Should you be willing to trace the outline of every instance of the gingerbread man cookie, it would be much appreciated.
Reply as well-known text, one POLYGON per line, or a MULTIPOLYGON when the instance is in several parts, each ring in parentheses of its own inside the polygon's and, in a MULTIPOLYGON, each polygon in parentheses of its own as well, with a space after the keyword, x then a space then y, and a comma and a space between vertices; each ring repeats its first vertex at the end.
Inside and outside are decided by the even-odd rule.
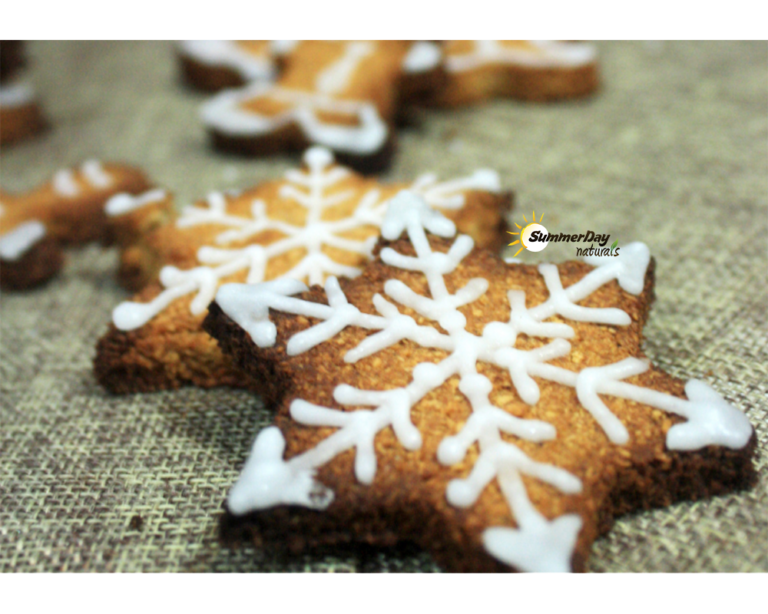
POLYGON ((275 423, 258 433, 249 457, 227 500, 224 535, 242 536, 272 547, 321 546, 355 540, 377 545, 412 540, 433 554, 438 563, 450 571, 583 571, 593 541, 622 513, 725 492, 751 484, 755 434, 746 416, 701 380, 683 382, 650 365, 641 350, 642 332, 653 296, 654 263, 645 244, 633 243, 619 248, 618 255, 537 266, 508 263, 482 249, 415 194, 405 192, 391 202, 374 259, 355 280, 326 279, 324 291, 287 278, 257 285, 227 284, 219 289, 204 326, 248 375, 275 415, 275 423))
MULTIPOLYGON (((204 202, 183 208, 177 217, 166 194, 158 192, 135 198, 117 196, 107 204, 115 236, 122 246, 121 279, 126 286, 142 291, 115 309, 109 330, 99 342, 94 366, 97 379, 109 390, 122 393, 172 388, 189 383, 206 387, 221 385, 243 386, 248 384, 201 326, 207 308, 221 282, 239 281, 252 283, 284 277, 319 284, 329 275, 354 276, 368 260, 384 216, 386 199, 408 185, 382 185, 336 164, 329 150, 317 147, 305 152, 305 168, 288 171, 282 180, 268 182, 239 193, 211 193, 204 202)), ((505 215, 511 205, 511 194, 501 192, 496 173, 483 169, 463 178, 440 182, 430 173, 419 178, 409 186, 423 195, 431 206, 442 210, 482 245, 497 248, 504 243, 505 215)))
POLYGON ((203 106, 200 116, 218 148, 253 155, 269 154, 280 151, 301 150, 312 144, 322 145, 334 151, 341 161, 362 171, 375 172, 385 167, 390 161, 395 141, 394 125, 400 108, 409 96, 423 95, 418 86, 407 83, 409 75, 424 71, 423 63, 411 61, 414 44, 407 41, 296 41, 292 48, 282 50, 281 58, 284 68, 275 81, 265 79, 252 82, 240 89, 221 92, 203 106))
POLYGON ((27 193, 13 194, 0 191, 0 287, 21 289, 32 287, 47 280, 59 270, 63 262, 62 245, 83 243, 106 239, 106 216, 103 210, 105 202, 112 196, 120 192, 142 193, 150 184, 139 170, 123 165, 101 163, 91 159, 78 167, 58 171, 50 181, 27 193))
POLYGON ((0 41, 0 145, 7 145, 30 138, 42 131, 46 124, 39 107, 32 86, 19 77, 19 71, 26 63, 22 41, 0 41))

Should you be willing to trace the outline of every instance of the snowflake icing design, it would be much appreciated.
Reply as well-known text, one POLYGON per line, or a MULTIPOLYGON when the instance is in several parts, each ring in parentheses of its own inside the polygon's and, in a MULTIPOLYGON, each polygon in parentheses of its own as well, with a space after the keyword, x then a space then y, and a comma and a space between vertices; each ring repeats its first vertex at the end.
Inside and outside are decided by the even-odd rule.
POLYGON ((379 255, 388 266, 424 273, 431 296, 419 295, 399 280, 386 281, 383 296, 377 293, 372 300, 378 315, 366 314, 348 302, 335 277, 325 281, 327 306, 291 296, 308 289, 302 282, 285 278, 256 285, 225 284, 215 298, 226 314, 247 331, 260 348, 275 344, 276 327, 269 319, 269 309, 319 319, 319 323, 291 337, 286 346, 287 355, 296 355, 328 340, 349 325, 375 331, 344 356, 350 364, 404 340, 450 353, 441 362, 417 364, 407 387, 385 390, 363 390, 342 384, 334 390, 335 402, 358 409, 342 411, 295 399, 290 406, 291 419, 305 425, 339 429, 316 446, 285 461, 283 455, 286 440, 275 425, 260 431, 241 475, 228 497, 228 508, 237 515, 282 504, 293 504, 323 510, 333 501, 334 493, 314 479, 315 470, 346 450, 355 449, 354 473, 359 482, 372 484, 378 466, 373 444, 377 433, 390 426, 403 448, 416 451, 422 444, 421 434, 411 421, 410 411, 423 397, 455 375, 460 377, 459 389, 471 405, 471 415, 459 432, 442 440, 437 453, 439 463, 448 467, 461 461, 472 446, 478 445, 478 457, 468 476, 448 483, 446 494, 449 504, 463 509, 473 505, 489 483, 496 479, 517 526, 487 528, 482 535, 485 549, 498 560, 524 571, 568 571, 582 521, 578 514, 566 514, 549 521, 531 504, 521 475, 546 482, 565 494, 581 492, 582 484, 576 476, 553 465, 535 462, 501 433, 533 442, 554 439, 555 427, 543 421, 518 418, 491 403, 492 382, 476 370, 479 361, 507 370, 522 401, 533 405, 540 399, 535 377, 575 388, 580 404, 593 416, 613 444, 622 445, 630 438, 626 428, 600 399, 601 394, 628 399, 682 416, 688 421, 670 427, 665 444, 672 450, 695 450, 712 443, 738 449, 747 444, 753 430, 746 417, 704 382, 691 379, 685 387, 688 400, 621 381, 649 369, 648 362, 635 358, 574 372, 547 362, 570 353, 573 329, 566 323, 546 321, 555 314, 569 320, 625 326, 631 322, 628 314, 618 308, 587 308, 576 304, 614 278, 627 293, 641 294, 651 253, 642 242, 623 246, 620 257, 590 257, 585 260, 596 268, 564 290, 557 267, 548 263, 538 266, 550 295, 546 301, 528 310, 524 291, 509 290, 510 321, 488 323, 480 336, 466 331, 466 318, 457 308, 473 303, 488 290, 489 281, 477 277, 452 294, 447 290, 444 277, 454 271, 473 248, 472 238, 459 234, 446 254, 432 250, 425 231, 447 238, 455 236, 455 225, 412 192, 402 192, 392 200, 381 231, 384 239, 395 240, 406 230, 417 256, 406 256, 386 246, 379 255), (547 345, 527 352, 514 347, 520 333, 551 340, 547 345), (401 313, 391 300, 440 325, 442 330, 417 324, 413 318, 401 313))
MULTIPOLYGON (((123 302, 113 310, 113 321, 119 330, 131 330, 142 326, 177 299, 195 293, 190 309, 193 315, 203 314, 211 302, 222 279, 244 270, 248 271, 246 283, 256 283, 264 280, 267 265, 270 260, 297 248, 304 248, 305 256, 283 276, 294 279, 307 279, 310 284, 320 284, 328 275, 353 277, 361 273, 359 268, 338 263, 321 250, 327 246, 362 255, 369 259, 376 240, 375 235, 364 241, 345 238, 342 234, 364 227, 380 227, 386 214, 386 202, 380 189, 372 188, 361 196, 352 215, 336 220, 322 219, 325 211, 354 197, 356 190, 332 191, 337 184, 353 174, 350 170, 334 164, 333 154, 324 147, 312 147, 303 155, 307 170, 291 169, 285 174, 286 182, 280 190, 280 197, 292 199, 306 210, 305 224, 297 225, 268 217, 266 202, 255 198, 251 206, 251 218, 234 215, 227 212, 227 196, 219 192, 209 194, 206 207, 192 205, 184 207, 176 224, 179 228, 213 224, 229 227, 215 238, 216 246, 202 246, 197 253, 198 267, 186 270, 169 265, 162 268, 159 278, 164 290, 149 303, 123 302), (237 248, 227 248, 230 243, 246 241, 268 231, 278 231, 283 237, 266 245, 252 244, 237 248)), ((500 191, 500 183, 496 171, 481 169, 466 177, 440 182, 434 174, 423 174, 409 188, 421 195, 431 207, 446 210, 462 209, 465 201, 462 191, 473 190, 500 191)))

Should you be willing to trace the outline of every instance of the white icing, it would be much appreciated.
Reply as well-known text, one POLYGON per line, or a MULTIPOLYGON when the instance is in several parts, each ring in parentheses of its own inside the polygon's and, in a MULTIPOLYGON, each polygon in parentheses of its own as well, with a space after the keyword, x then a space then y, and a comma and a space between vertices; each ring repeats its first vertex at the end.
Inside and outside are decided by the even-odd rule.
MULTIPOLYGON (((93 187, 99 189, 104 189, 113 184, 113 178, 105 170, 100 162, 96 160, 87 160, 80 166, 79 171, 83 180, 93 187)), ((80 194, 81 190, 75 175, 75 170, 71 169, 62 169, 55 173, 52 180, 52 186, 54 191, 61 196, 68 198, 72 198, 80 194)))
POLYGON ((362 101, 336 99, 330 96, 266 85, 257 83, 241 89, 221 92, 204 105, 201 110, 201 118, 208 127, 224 134, 239 136, 259 136, 269 134, 293 123, 297 124, 309 141, 329 147, 337 151, 359 154, 368 154, 379 150, 386 142, 388 128, 373 104, 362 101), (267 98, 290 104, 290 109, 273 116, 260 115, 251 110, 242 109, 241 104, 259 98, 267 98), (320 121, 318 112, 327 112, 354 117, 356 123, 352 125, 330 124, 320 121))
POLYGON ((41 222, 36 220, 32 220, 21 224, 10 231, 0 236, 0 259, 7 261, 17 261, 36 243, 45 236, 46 232, 45 226, 41 222))
POLYGON ((529 47, 506 47, 496 40, 473 41, 473 50, 468 53, 447 56, 445 62, 446 69, 450 72, 462 72, 475 69, 490 64, 498 63, 540 68, 571 68, 586 65, 595 61, 596 57, 596 51, 593 45, 584 43, 566 43, 555 41, 527 41, 529 47))
POLYGON ((0 85, 0 107, 7 108, 16 108, 28 105, 34 102, 35 97, 33 88, 30 84, 23 82, 15 82, 10 84, 0 85))
MULTIPOLYGON (((162 268, 160 279, 166 289, 149 303, 123 302, 113 312, 113 322, 120 330, 130 330, 143 325, 178 298, 196 292, 191 308, 193 314, 202 314, 213 299, 221 279, 243 270, 248 270, 247 283, 263 282, 268 261, 301 246, 307 253, 285 276, 294 279, 307 279, 312 284, 321 284, 327 275, 357 276, 359 268, 339 264, 322 252, 323 246, 331 246, 369 257, 377 238, 359 241, 338 236, 360 227, 381 227, 387 210, 379 189, 374 188, 361 193, 354 190, 332 192, 335 185, 351 175, 348 170, 334 165, 333 153, 320 147, 312 147, 304 155, 307 171, 291 170, 286 173, 286 184, 280 189, 280 197, 291 199, 306 209, 307 215, 303 225, 294 225, 268 217, 265 202, 257 199, 252 202, 251 217, 241 217, 227 213, 227 197, 219 192, 208 195, 207 207, 188 206, 183 209, 176 226, 183 228, 206 224, 219 224, 227 228, 216 237, 216 246, 203 246, 196 255, 201 266, 183 271, 171 266, 162 268), (356 208, 351 216, 331 221, 324 220, 324 211, 351 198, 358 199, 356 208), (227 244, 249 240, 269 230, 279 231, 284 237, 267 245, 249 245, 243 248, 227 249, 227 244)), ((464 203, 463 191, 472 189, 493 191, 498 188, 498 176, 491 171, 483 170, 469 177, 439 184, 433 174, 417 179, 412 188, 422 194, 431 207, 451 209, 460 208, 464 203)))
POLYGON ((500 179, 497 172, 490 169, 479 169, 470 176, 438 183, 436 174, 428 173, 419 176, 410 189, 418 193, 433 207, 444 209, 460 209, 464 204, 464 198, 461 192, 467 190, 483 190, 497 193, 501 188, 500 179))
POLYGON ((83 176, 90 185, 97 188, 108 188, 112 183, 113 179, 104 169, 101 163, 97 160, 87 160, 82 164, 80 169, 83 176))
POLYGON ((243 469, 242 474, 247 476, 248 483, 256 486, 252 488, 233 488, 229 495, 228 504, 234 513, 244 513, 258 505, 294 504, 316 509, 324 509, 333 501, 333 492, 321 485, 313 479, 314 471, 301 468, 291 461, 285 462, 283 456, 285 441, 277 427, 270 427, 263 430, 254 442, 249 461, 243 469))
POLYGON ((80 192, 80 189, 71 169, 62 169, 55 173, 52 181, 52 185, 55 192, 61 196, 69 198, 77 196, 80 192))
POLYGON ((408 73, 414 74, 427 72, 438 67, 442 58, 442 52, 438 44, 424 41, 420 41, 413 44, 405 58, 403 64, 403 69, 408 73))
POLYGON ((276 69, 270 57, 255 55, 231 40, 186 40, 179 43, 180 51, 188 57, 200 63, 212 66, 222 66, 234 70, 246 81, 253 81, 272 80, 276 75, 276 69))
POLYGON ((526 571, 555 572, 571 572, 571 559, 582 524, 581 518, 575 514, 566 514, 550 521, 543 517, 529 503, 519 476, 515 476, 510 480, 500 479, 502 490, 509 501, 516 495, 517 504, 514 511, 523 530, 506 527, 491 527, 483 532, 483 542, 487 551, 497 559, 518 569, 526 571))
POLYGON ((287 340, 286 353, 294 356, 330 340, 348 325, 374 331, 343 357, 351 364, 403 340, 449 353, 441 362, 417 364, 407 386, 383 391, 361 390, 342 384, 334 390, 334 400, 348 411, 314 405, 297 398, 290 405, 291 418, 304 425, 333 427, 338 430, 312 448, 286 461, 282 460, 283 438, 272 426, 270 455, 251 456, 230 495, 230 509, 237 515, 289 501, 305 506, 312 493, 323 493, 310 507, 322 509, 331 503, 332 494, 313 478, 315 470, 346 450, 355 449, 355 475, 361 483, 372 484, 376 473, 375 436, 389 426, 406 450, 419 449, 422 436, 410 421, 410 410, 426 395, 455 375, 472 411, 462 429, 439 444, 436 457, 442 465, 461 463, 475 444, 479 453, 468 476, 450 481, 445 494, 450 505, 463 508, 473 505, 492 481, 496 480, 515 520, 516 527, 490 527, 482 534, 487 552, 504 562, 527 571, 567 571, 583 520, 573 513, 549 520, 534 508, 527 495, 522 474, 544 482, 567 495, 581 492, 581 480, 565 470, 532 460, 515 444, 502 438, 502 433, 538 443, 556 437, 555 428, 546 422, 518 418, 491 403, 492 382, 476 368, 479 361, 507 370, 523 402, 534 404, 540 399, 535 377, 576 388, 577 398, 615 444, 625 443, 631 435, 597 395, 602 394, 628 399, 683 416, 688 421, 670 429, 666 445, 671 449, 694 449, 713 444, 737 448, 745 445, 753 432, 746 418, 704 383, 693 380, 686 385, 688 400, 620 381, 646 371, 648 364, 636 358, 575 372, 549 364, 550 360, 569 354, 574 330, 566 323, 544 321, 556 315, 581 321, 622 325, 631 323, 627 314, 618 309, 588 309, 575 304, 614 279, 629 293, 642 293, 649 256, 646 245, 635 243, 622 248, 619 258, 601 259, 584 278, 563 290, 558 269, 550 264, 539 267, 551 295, 545 302, 528 310, 524 291, 509 290, 510 314, 509 322, 490 322, 479 336, 466 331, 466 318, 458 309, 479 300, 488 290, 488 281, 477 277, 451 294, 447 289, 444 276, 454 271, 474 247, 471 238, 459 235, 447 253, 433 252, 425 231, 452 237, 456 227, 411 192, 402 192, 392 200, 381 233, 391 240, 406 231, 417 256, 407 256, 387 247, 379 255, 389 266, 424 273, 430 296, 418 294, 397 279, 384 282, 385 296, 439 325, 441 329, 419 324, 379 293, 372 299, 377 315, 364 313, 348 302, 335 277, 326 279, 327 306, 290 296, 307 288, 302 284, 284 282, 258 285, 226 284, 215 297, 222 310, 247 331, 257 345, 267 348, 276 342, 276 328, 269 318, 270 309, 321 320, 287 340), (518 334, 553 339, 549 344, 527 352, 514 347, 518 334))
POLYGON ((328 95, 338 94, 347 87, 353 74, 358 68, 361 61, 372 54, 376 46, 373 42, 351 42, 346 44, 342 57, 326 68, 317 75, 315 83, 318 92, 328 95))
MULTIPOLYGON (((276 75, 275 63, 266 55, 256 55, 231 40, 187 40, 179 42, 179 48, 184 55, 209 66, 225 66, 238 72, 245 81, 272 80, 276 75)), ((439 65, 442 55, 438 44, 419 40, 413 44, 405 58, 403 65, 404 70, 411 73, 420 73, 434 69, 439 65)), ((295 40, 274 40, 269 42, 269 53, 275 56, 287 55, 295 49, 299 41, 295 40)), ((369 54, 373 47, 373 43, 353 43, 366 46, 356 48, 355 53, 361 53, 361 57, 369 54), (360 52, 364 49, 365 53, 360 52)), ((322 87, 318 84, 318 90, 325 91, 322 87)), ((354 66, 350 66, 351 73, 354 66)))
POLYGON ((272 40, 270 43, 270 49, 272 53, 278 56, 286 55, 295 49, 295 48, 299 42, 298 40, 272 40))
POLYGON ((108 216, 113 217, 124 215, 151 204, 160 202, 167 197, 166 191, 162 189, 154 189, 137 196, 127 193, 120 193, 110 198, 105 205, 105 212, 108 216))

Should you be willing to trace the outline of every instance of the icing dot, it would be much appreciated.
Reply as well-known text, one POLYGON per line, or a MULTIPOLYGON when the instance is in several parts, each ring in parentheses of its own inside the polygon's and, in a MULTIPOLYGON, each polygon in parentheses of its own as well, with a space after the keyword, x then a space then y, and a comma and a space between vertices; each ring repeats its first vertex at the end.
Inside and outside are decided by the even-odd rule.
POLYGON ((19 259, 37 242, 45 236, 46 232, 45 226, 36 220, 23 223, 7 233, 0 236, 0 258, 7 261, 15 261, 19 259))
POLYGON ((313 171, 320 171, 334 163, 334 157, 331 151, 323 147, 315 146, 307 150, 304 155, 304 161, 309 168, 313 171))
POLYGON ((86 180, 94 187, 103 188, 109 187, 112 183, 112 178, 104 169, 100 161, 91 159, 84 162, 81 166, 81 171, 86 180))
POLYGON ((24 106, 30 104, 34 101, 34 89, 27 83, 19 82, 0 86, 0 106, 7 108, 11 108, 24 106))
POLYGON ((424 41, 419 41, 412 46, 407 54, 403 63, 403 67, 407 72, 414 73, 426 72, 435 68, 439 65, 442 54, 440 49, 437 44, 424 41))
POLYGON ((155 189, 138 196, 134 196, 127 193, 121 193, 114 196, 109 199, 105 206, 105 212, 108 216, 113 217, 121 216, 153 203, 159 202, 166 198, 167 194, 165 190, 161 189, 155 189))
POLYGON ((52 184, 55 192, 62 196, 69 197, 73 197, 80 193, 80 189, 71 170, 67 169, 63 169, 55 173, 52 184))

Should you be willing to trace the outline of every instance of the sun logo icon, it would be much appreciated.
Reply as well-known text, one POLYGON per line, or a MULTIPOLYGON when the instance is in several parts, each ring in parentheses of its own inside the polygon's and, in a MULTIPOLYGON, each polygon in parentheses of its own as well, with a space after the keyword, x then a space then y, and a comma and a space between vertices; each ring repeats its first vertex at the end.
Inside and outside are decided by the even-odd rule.
POLYGON ((513 235, 520 235, 519 239, 509 244, 510 246, 520 244, 522 245, 514 255, 515 258, 524 248, 535 253, 541 251, 548 245, 548 240, 543 240, 539 237, 548 237, 548 230, 540 223, 543 218, 543 214, 541 214, 538 223, 535 217, 535 211, 532 212, 532 220, 529 224, 527 218, 523 217, 527 225, 523 227, 515 223, 520 232, 507 232, 513 235))

